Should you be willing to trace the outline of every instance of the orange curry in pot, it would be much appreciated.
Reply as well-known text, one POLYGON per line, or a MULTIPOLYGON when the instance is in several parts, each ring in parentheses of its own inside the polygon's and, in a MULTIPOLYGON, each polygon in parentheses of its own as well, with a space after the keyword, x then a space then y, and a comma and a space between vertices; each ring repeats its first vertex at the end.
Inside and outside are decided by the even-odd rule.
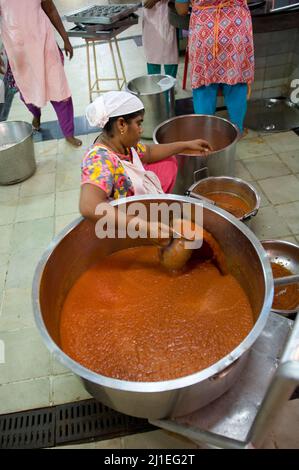
MULTIPOLYGON (((275 287, 274 292, 274 298, 272 308, 278 310, 294 310, 298 308, 299 304, 299 284, 289 284, 291 285, 279 286, 275 287)), ((289 269, 278 263, 271 262, 272 273, 274 278, 284 277, 289 276, 293 274, 289 269)))
POLYGON ((72 287, 68 294, 63 307, 61 319, 61 345, 64 351, 77 362, 99 374, 113 378, 131 381, 161 381, 179 378, 199 371, 213 364, 236 348, 253 327, 253 314, 247 296, 235 278, 229 274, 223 275, 211 260, 191 258, 187 267, 183 272, 174 276, 160 266, 157 247, 143 246, 118 251, 108 256, 85 272, 72 287))
POLYGON ((217 206, 225 210, 233 215, 237 218, 242 218, 243 216, 251 211, 249 204, 243 199, 235 194, 223 192, 211 192, 203 195, 216 202, 217 206))

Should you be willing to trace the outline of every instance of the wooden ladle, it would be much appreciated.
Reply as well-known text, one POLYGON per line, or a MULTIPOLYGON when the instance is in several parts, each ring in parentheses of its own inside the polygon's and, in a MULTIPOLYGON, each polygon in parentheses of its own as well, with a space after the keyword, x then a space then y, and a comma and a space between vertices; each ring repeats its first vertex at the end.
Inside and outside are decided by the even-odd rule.
POLYGON ((199 234, 202 233, 202 241, 209 246, 212 253, 212 257, 222 274, 228 273, 225 257, 221 249, 219 244, 209 232, 203 228, 201 228, 193 222, 185 220, 182 220, 181 230, 173 230, 173 233, 176 238, 172 238, 169 245, 160 249, 160 261, 163 267, 169 271, 176 272, 182 270, 192 255, 193 251, 192 247, 188 246, 192 240, 199 239, 195 235, 186 237, 186 230, 183 230, 183 224, 188 224, 193 233, 199 234))

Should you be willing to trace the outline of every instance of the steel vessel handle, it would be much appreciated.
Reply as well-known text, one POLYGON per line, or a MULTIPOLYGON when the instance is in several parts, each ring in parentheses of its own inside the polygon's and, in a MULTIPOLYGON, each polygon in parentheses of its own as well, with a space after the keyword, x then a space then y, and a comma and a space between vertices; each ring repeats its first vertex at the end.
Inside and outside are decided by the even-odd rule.
POLYGON ((259 209, 255 209, 249 213, 245 214, 245 216, 243 216, 241 220, 244 221, 252 217, 253 217, 257 214, 258 210, 259 209))
POLYGON ((216 202, 206 197, 189 190, 185 192, 185 195, 191 197, 201 200, 213 205, 216 205, 216 202))
POLYGON ((194 183, 200 181, 202 179, 209 177, 209 171, 208 167, 204 167, 200 169, 195 171, 193 174, 194 183), (197 175, 200 175, 198 178, 197 175), (203 174, 204 176, 201 175, 203 174))
POLYGON ((291 275, 283 277, 275 278, 274 281, 274 287, 286 285, 299 283, 299 274, 293 274, 295 275, 291 275))

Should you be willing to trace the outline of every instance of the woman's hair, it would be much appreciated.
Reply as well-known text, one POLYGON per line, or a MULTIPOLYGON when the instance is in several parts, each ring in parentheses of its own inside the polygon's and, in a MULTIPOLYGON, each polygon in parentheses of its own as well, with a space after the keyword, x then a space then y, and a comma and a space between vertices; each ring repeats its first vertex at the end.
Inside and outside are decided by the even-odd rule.
POLYGON ((128 123, 135 118, 139 116, 143 116, 144 112, 144 109, 141 109, 141 110, 125 115, 122 116, 110 117, 109 120, 106 124, 103 129, 110 137, 113 137, 113 130, 114 124, 119 118, 123 118, 124 119, 126 123, 128 123))

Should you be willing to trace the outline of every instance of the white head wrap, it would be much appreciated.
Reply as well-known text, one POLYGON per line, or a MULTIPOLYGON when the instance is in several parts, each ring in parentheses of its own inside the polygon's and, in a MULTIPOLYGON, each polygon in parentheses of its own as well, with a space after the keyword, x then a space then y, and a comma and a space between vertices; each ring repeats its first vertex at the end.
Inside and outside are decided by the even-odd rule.
POLYGON ((109 120, 109 118, 119 116, 124 116, 144 109, 144 105, 140 99, 131 93, 123 91, 111 91, 104 94, 95 99, 92 103, 87 106, 86 111, 86 117, 90 125, 90 126, 103 128, 109 120))

